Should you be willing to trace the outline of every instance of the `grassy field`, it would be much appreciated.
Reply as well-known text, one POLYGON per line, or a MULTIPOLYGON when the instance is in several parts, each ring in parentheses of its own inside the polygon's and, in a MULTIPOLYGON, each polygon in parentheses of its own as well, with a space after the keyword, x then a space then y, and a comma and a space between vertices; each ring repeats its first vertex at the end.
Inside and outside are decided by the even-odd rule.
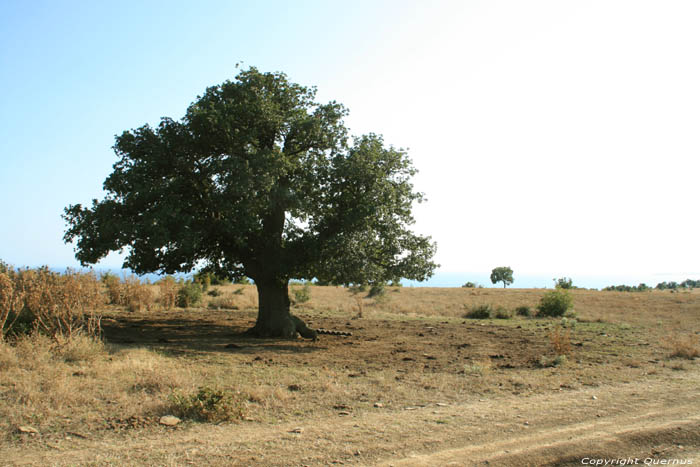
MULTIPOLYGON (((447 444, 470 422, 463 411, 440 415, 439 411, 485 402, 501 410, 499 401, 526 402, 564 391, 579 393, 598 388, 652 385, 667 380, 679 382, 697 375, 700 346, 700 291, 609 292, 573 290, 576 318, 465 319, 464 314, 475 306, 486 305, 511 311, 524 306, 535 309, 545 290, 491 289, 390 288, 379 298, 340 287, 310 287, 310 301, 296 305, 293 311, 313 327, 351 332, 352 336, 321 336, 319 340, 256 340, 241 334, 255 322, 257 297, 254 286, 232 285, 212 287, 198 307, 165 309, 153 304, 132 312, 123 306, 108 306, 101 310, 103 340, 77 338, 59 344, 39 335, 0 345, 0 451, 8 452, 11 463, 42 464, 47 458, 58 464, 141 464, 184 465, 191 461, 225 465, 322 465, 333 462, 369 465, 415 452, 434 452, 430 433, 413 433, 413 443, 399 442, 406 432, 391 428, 393 419, 415 424, 412 414, 434 429, 444 431, 440 439, 447 444), (377 422, 343 441, 334 438, 331 446, 307 436, 327 423, 368 420, 377 422), (207 447, 206 438, 233 428, 247 439, 235 439, 235 449, 207 447), (199 438, 200 448, 158 450, 158 442, 174 435, 199 438), (176 415, 183 421, 173 428, 158 423, 163 415, 176 415), (131 451, 117 449, 144 439, 154 440, 150 448, 142 446, 131 451), (99 456, 86 454, 87 446, 102 446, 99 456), (277 430, 283 430, 282 439, 262 436, 277 430), (39 457, 27 457, 28 448, 39 457)), ((302 285, 291 286, 292 298, 302 285)))

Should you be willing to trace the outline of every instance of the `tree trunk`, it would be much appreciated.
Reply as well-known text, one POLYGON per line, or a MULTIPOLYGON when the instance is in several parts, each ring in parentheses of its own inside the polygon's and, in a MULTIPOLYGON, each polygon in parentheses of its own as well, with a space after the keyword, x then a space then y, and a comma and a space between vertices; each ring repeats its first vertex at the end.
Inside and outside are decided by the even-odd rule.
POLYGON ((249 334, 262 338, 275 337, 292 339, 296 337, 298 333, 307 338, 316 339, 316 333, 307 327, 304 322, 290 313, 290 301, 288 293, 288 281, 279 279, 260 282, 256 281, 259 300, 259 311, 257 321, 254 327, 249 330, 249 334))

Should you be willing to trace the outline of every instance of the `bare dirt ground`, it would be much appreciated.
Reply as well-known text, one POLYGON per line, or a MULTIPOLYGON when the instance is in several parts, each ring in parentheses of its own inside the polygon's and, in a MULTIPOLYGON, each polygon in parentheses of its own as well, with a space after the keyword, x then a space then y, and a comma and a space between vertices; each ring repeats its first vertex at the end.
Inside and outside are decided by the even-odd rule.
MULTIPOLYGON (((0 445, 4 465, 229 465, 298 466, 309 465, 569 465, 630 459, 656 464, 700 463, 700 361, 669 358, 671 341, 681 332, 693 337, 700 331, 699 296, 627 296, 588 292, 579 301, 599 304, 582 312, 582 318, 560 343, 553 332, 562 329, 559 320, 517 318, 505 320, 465 320, 445 302, 442 313, 408 315, 392 311, 391 305, 366 305, 361 315, 328 311, 329 298, 296 311, 315 327, 353 332, 351 337, 322 336, 318 342, 249 339, 240 334, 254 322, 255 310, 190 310, 131 313, 116 309, 105 314, 105 340, 117 349, 110 360, 133 348, 146 348, 204 382, 242 388, 259 394, 247 403, 245 418, 235 423, 220 424, 185 422, 171 429, 153 421, 166 413, 166 404, 139 413, 138 407, 121 406, 121 416, 143 415, 145 424, 118 427, 106 421, 104 411, 84 417, 80 425, 58 422, 35 436, 13 435, 0 445), (624 322, 603 309, 606 302, 627 309, 624 322), (563 362, 553 364, 560 344, 568 344, 563 362)), ((512 299, 516 291, 490 292, 489 300, 512 299)), ((402 307, 414 291, 400 291, 402 307)), ((95 395, 95 405, 114 403, 95 395)), ((153 391, 153 398, 165 399, 167 394, 153 391)))
POLYGON ((643 382, 561 391, 527 397, 507 396, 461 404, 441 405, 437 403, 399 412, 377 412, 330 419, 318 419, 269 426, 249 425, 198 426, 169 433, 146 433, 121 439, 86 440, 77 438, 55 442, 46 449, 29 453, 17 448, 5 453, 4 461, 11 465, 117 465, 121 464, 196 465, 319 465, 338 464, 416 466, 441 465, 581 465, 584 459, 617 459, 638 458, 641 465, 648 458, 700 462, 700 374, 695 370, 643 382))

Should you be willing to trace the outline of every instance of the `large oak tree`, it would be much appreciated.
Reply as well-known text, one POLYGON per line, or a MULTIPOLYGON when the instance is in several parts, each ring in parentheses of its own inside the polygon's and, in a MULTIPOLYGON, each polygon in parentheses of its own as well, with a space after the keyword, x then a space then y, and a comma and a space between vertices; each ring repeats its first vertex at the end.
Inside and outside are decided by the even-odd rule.
POLYGON ((422 194, 415 191, 409 179, 416 173, 405 151, 386 146, 381 137, 374 134, 349 139, 343 121, 347 109, 335 102, 321 104, 314 102, 316 90, 290 82, 284 73, 264 73, 252 68, 239 73, 236 79, 209 88, 190 105, 180 122, 164 117, 156 129, 148 125, 117 135, 114 147, 118 160, 104 183, 105 199, 92 201, 92 207, 72 205, 65 209, 66 242, 76 241, 76 256, 83 265, 95 263, 112 251, 127 251, 124 265, 137 273, 175 273, 200 268, 233 278, 248 276, 254 280, 259 293, 259 312, 253 335, 293 337, 306 326, 290 313, 289 279, 317 280, 340 284, 378 282, 403 278, 423 280, 431 276, 436 264, 431 261, 436 248, 429 238, 411 232, 413 203, 422 201, 422 194))

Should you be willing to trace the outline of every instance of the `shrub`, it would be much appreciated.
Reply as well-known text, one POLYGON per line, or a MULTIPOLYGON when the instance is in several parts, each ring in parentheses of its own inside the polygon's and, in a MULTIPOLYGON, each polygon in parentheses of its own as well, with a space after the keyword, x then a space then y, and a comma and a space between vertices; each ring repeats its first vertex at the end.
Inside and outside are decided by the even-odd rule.
POLYGON ((170 410, 175 415, 182 418, 186 418, 198 421, 203 421, 216 423, 220 422, 237 420, 242 418, 244 413, 243 406, 244 399, 240 393, 234 393, 230 391, 218 390, 207 387, 200 387, 197 393, 186 395, 178 393, 173 393, 169 398, 171 403, 170 410))
POLYGON ((209 296, 214 297, 218 297, 222 295, 224 293, 217 289, 212 289, 207 292, 208 297, 209 296))
POLYGON ((294 304, 301 304, 309 301, 311 297, 310 287, 308 283, 304 283, 303 287, 299 288, 293 288, 292 290, 294 297, 294 304))
POLYGON ((473 282, 467 281, 463 286, 462 284, 462 288, 476 288, 477 286, 477 284, 473 282))
POLYGON ((100 335, 100 318, 96 312, 105 303, 101 285, 93 273, 82 273, 69 270, 63 275, 51 271, 46 267, 34 269, 16 269, 6 266, 4 271, 0 276, 0 339, 9 334, 27 334, 36 330, 55 339, 59 337, 70 338, 81 333, 86 333, 91 336, 100 335))
POLYGON ((562 277, 564 278, 555 279, 555 288, 564 289, 572 289, 573 287, 573 283, 571 278, 562 277))
POLYGON ((566 328, 557 327, 551 331, 549 335, 550 343, 556 355, 564 355, 568 354, 571 350, 571 328, 566 328))
POLYGON ((544 356, 540 357, 537 363, 541 368, 547 368, 566 365, 567 359, 566 355, 558 355, 552 358, 544 356))
POLYGON ((196 305, 201 301, 202 295, 202 290, 201 285, 192 281, 185 281, 181 286, 178 292, 177 303, 179 307, 185 308, 196 305))
POLYGON ((165 276, 156 283, 159 289, 159 296, 158 300, 162 307, 167 310, 171 309, 176 305, 177 301, 179 287, 174 277, 172 276, 165 276))
POLYGON ((672 352, 670 355, 671 358, 680 358, 692 360, 700 356, 700 340, 697 336, 687 335, 685 338, 679 337, 670 339, 672 352))
POLYGON ((496 319, 510 319, 513 317, 513 313, 505 308, 500 306, 494 311, 493 316, 496 319))
POLYGON ((92 361, 104 354, 105 350, 104 343, 100 340, 90 336, 75 336, 70 339, 65 339, 59 338, 53 350, 54 354, 58 356, 67 362, 79 362, 83 361, 87 362, 92 361))
POLYGON ((385 284, 381 283, 376 283, 371 286, 367 296, 369 298, 375 298, 380 297, 385 295, 385 284))
POLYGON ((102 274, 101 279, 102 283, 106 286, 109 302, 109 304, 120 305, 125 305, 124 291, 125 292, 119 277, 111 273, 107 272, 102 274))
POLYGON ((538 306, 538 316, 559 317, 563 316, 567 311, 573 307, 573 298, 566 290, 560 289, 555 289, 555 290, 547 292, 542 298, 538 306))
POLYGON ((215 309, 238 309, 236 302, 232 296, 218 296, 211 299, 208 303, 208 308, 215 309))
POLYGON ((123 295, 123 303, 119 304, 126 306, 129 311, 134 312, 141 311, 145 309, 151 310, 156 301, 152 289, 147 285, 142 283, 138 277, 133 275, 129 276, 125 275, 122 283, 123 295))
POLYGON ((519 306, 515 309, 515 313, 519 316, 529 317, 533 316, 532 310, 527 306, 519 306))
POLYGON ((578 323, 577 319, 565 316, 566 317, 563 317, 560 323, 561 327, 564 328, 569 328, 574 329, 578 323))
POLYGON ((207 291, 210 286, 222 285, 226 285, 230 284, 230 280, 226 278, 218 276, 212 272, 199 271, 193 275, 193 281, 199 283, 202 287, 203 291, 207 291))
POLYGON ((464 318, 473 319, 486 319, 490 318, 492 314, 492 310, 491 306, 487 304, 478 305, 470 309, 467 313, 463 315, 464 318))
POLYGON ((361 292, 363 292, 367 290, 367 285, 365 284, 354 284, 349 287, 349 291, 353 294, 357 294, 361 292))

